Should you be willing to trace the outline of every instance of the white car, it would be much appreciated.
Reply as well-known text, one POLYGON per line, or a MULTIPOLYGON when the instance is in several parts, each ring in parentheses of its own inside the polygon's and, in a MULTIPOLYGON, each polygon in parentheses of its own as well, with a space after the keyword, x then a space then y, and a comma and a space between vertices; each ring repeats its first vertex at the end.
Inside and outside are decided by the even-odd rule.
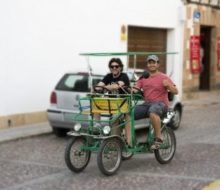
MULTIPOLYGON (((79 111, 79 107, 78 102, 79 98, 85 96, 90 92, 92 87, 96 85, 103 77, 103 75, 97 74, 93 74, 91 75, 87 72, 78 72, 76 73, 66 73, 58 82, 54 89, 51 93, 50 102, 50 106, 47 111, 48 115, 48 119, 53 131, 56 136, 64 136, 69 130, 73 128, 74 124, 73 118, 79 111)), ((182 105, 178 98, 178 96, 174 96, 174 99, 170 103, 170 108, 175 110, 175 114, 168 125, 174 130, 179 128, 181 119, 182 111, 182 105)), ((132 84, 138 79, 142 72, 141 70, 135 70, 136 75, 133 70, 127 70, 126 74, 127 72, 132 84)), ((137 120, 135 127, 138 128, 142 128, 148 126, 148 119, 137 120)))
POLYGON ((79 98, 85 96, 91 91, 91 87, 97 84, 103 77, 102 75, 97 75, 93 74, 91 75, 87 72, 79 72, 75 73, 67 73, 60 79, 55 87, 55 88, 51 93, 50 102, 50 106, 47 111, 48 115, 48 119, 51 126, 55 135, 60 136, 64 136, 69 129, 73 128, 74 123, 73 119, 76 114, 79 113, 79 107, 78 102, 79 98))

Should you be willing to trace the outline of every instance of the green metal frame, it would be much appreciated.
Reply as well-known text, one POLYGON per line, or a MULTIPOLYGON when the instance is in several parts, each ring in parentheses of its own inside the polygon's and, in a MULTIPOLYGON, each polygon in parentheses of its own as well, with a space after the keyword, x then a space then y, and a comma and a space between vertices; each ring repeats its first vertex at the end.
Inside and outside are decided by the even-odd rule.
MULTIPOLYGON (((153 152, 150 150, 150 146, 153 141, 154 137, 154 130, 151 124, 147 136, 146 143, 138 144, 136 140, 135 131, 134 111, 134 107, 138 101, 143 99, 139 94, 131 94, 127 95, 114 95, 114 99, 121 98, 125 98, 128 103, 128 108, 129 112, 125 113, 120 110, 120 105, 118 105, 118 113, 114 114, 105 121, 100 121, 110 126, 115 121, 121 118, 124 114, 128 114, 130 117, 129 121, 124 121, 113 127, 118 127, 122 128, 125 127, 126 123, 130 121, 131 136, 132 143, 132 147, 125 146, 126 151, 135 153, 142 152, 153 152)), ((86 136, 87 140, 86 144, 81 148, 84 150, 97 151, 99 148, 102 139, 110 138, 113 136, 104 136, 101 131, 95 131, 93 126, 94 122, 98 122, 101 120, 96 120, 93 118, 93 114, 91 110, 92 102, 96 96, 92 95, 86 97, 80 98, 79 103, 79 113, 72 119, 76 122, 80 122, 81 123, 85 122, 89 125, 86 129, 84 128, 77 134, 74 135, 78 136, 86 136), (87 113, 84 113, 86 109, 87 113), (87 102, 87 105, 84 103, 87 102)), ((169 54, 171 55, 178 54, 178 52, 97 52, 95 53, 80 53, 81 56, 89 57, 116 56, 128 56, 126 57, 133 56, 134 58, 134 68, 136 68, 136 59, 138 55, 144 56, 153 54, 160 55, 165 55, 169 54)), ((166 148, 170 145, 168 143, 164 143, 160 148, 166 148)), ((162 124, 162 128, 165 126, 162 124)), ((163 129, 166 130, 166 128, 163 129)), ((117 135, 112 135, 115 136, 117 135)))
MULTIPOLYGON (((92 107, 92 101, 98 97, 94 95, 90 95, 79 99, 79 104, 80 112, 72 119, 76 122, 84 123, 88 123, 88 127, 84 128, 83 127, 79 133, 78 131, 78 135, 86 136, 87 140, 87 143, 81 147, 82 149, 83 150, 98 151, 101 141, 102 140, 116 136, 116 135, 107 135, 102 134, 102 130, 98 131, 93 127, 94 122, 100 122, 110 126, 114 121, 118 120, 123 117, 124 117, 124 114, 128 114, 130 116, 130 120, 129 121, 121 120, 121 121, 118 125, 113 127, 115 127, 124 128, 127 122, 130 122, 131 136, 132 143, 132 147, 125 146, 125 151, 135 153, 143 153, 152 152, 150 149, 150 145, 151 145, 154 139, 154 130, 152 126, 149 127, 149 132, 147 133, 146 142, 139 144, 136 139, 135 129, 134 112, 134 107, 140 99, 140 95, 138 94, 131 94, 127 95, 121 95, 117 97, 109 95, 108 94, 108 98, 104 97, 103 98, 103 99, 107 101, 110 100, 121 100, 123 99, 127 101, 128 105, 128 109, 129 111, 125 113, 120 110, 120 105, 118 105, 118 113, 110 115, 106 120, 95 120, 92 115, 93 115, 91 105, 92 107), (86 119, 85 114, 88 116, 86 119), (87 104, 84 103, 87 102, 87 104)), ((169 146, 168 142, 166 142, 161 146, 162 150, 164 148, 170 147, 169 146)), ((162 129, 163 131, 163 127, 165 131, 164 125, 162 125, 162 129)), ((101 98, 103 97, 97 96, 101 98)))
MULTIPOLYGON (((110 118, 106 120, 97 120, 93 118, 92 101, 93 103, 94 99, 98 97, 98 98, 102 99, 102 97, 98 96, 91 96, 83 97, 79 99, 79 111, 81 111, 77 114, 75 116, 73 119, 75 122, 81 122, 79 123, 87 122, 88 124, 87 133, 88 131, 92 131, 94 130, 93 127, 94 122, 98 122, 106 124, 111 126, 112 123, 117 120, 121 118, 125 114, 129 114, 133 121, 134 115, 133 110, 134 106, 137 102, 138 101, 133 101, 132 98, 133 95, 120 95, 120 97, 113 97, 115 96, 114 94, 111 98, 111 95, 107 95, 108 97, 109 98, 103 97, 103 100, 109 102, 107 101, 116 100, 114 101, 121 100, 125 100, 128 104, 128 110, 130 111, 125 112, 119 107, 122 105, 116 103, 117 109, 117 113, 114 114, 113 111, 115 111, 115 108, 112 112, 109 103, 109 114, 106 113, 106 110, 103 111, 107 118, 110 118), (83 116, 85 115, 88 115, 87 119, 83 116), (112 116, 107 116, 110 115, 112 116), (132 116, 131 114, 132 112, 132 116)), ((119 127, 123 128, 128 121, 120 123, 119 124, 119 125, 113 127, 119 127)), ((137 96, 141 96, 139 95, 134 95, 137 96)))
POLYGON ((149 55, 153 54, 158 55, 175 54, 178 54, 178 52, 98 52, 94 53, 81 53, 78 55, 85 56, 129 56, 144 55, 149 55))
MULTIPOLYGON (((133 58, 133 66, 134 70, 136 69, 137 61, 137 56, 141 56, 154 55, 174 55, 179 53, 177 52, 92 52, 94 53, 90 52, 86 52, 88 53, 82 53, 78 54, 81 56, 85 56, 87 59, 88 68, 92 68, 91 67, 89 63, 89 57, 106 57, 111 56, 109 57, 114 56, 126 56, 127 58, 128 59, 131 55, 133 58)), ((127 61, 127 67, 128 69, 128 65, 129 61, 127 61)))

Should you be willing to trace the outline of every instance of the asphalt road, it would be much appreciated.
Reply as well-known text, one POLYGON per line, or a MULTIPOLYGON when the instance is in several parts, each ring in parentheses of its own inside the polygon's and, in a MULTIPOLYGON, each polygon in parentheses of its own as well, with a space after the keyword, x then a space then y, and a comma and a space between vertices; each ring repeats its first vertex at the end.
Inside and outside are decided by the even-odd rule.
POLYGON ((67 138, 58 138, 50 134, 4 142, 0 144, 0 190, 76 190, 81 189, 85 190, 89 189, 106 190, 135 190, 201 190, 209 184, 220 179, 220 100, 219 95, 200 101, 196 100, 185 102, 184 112, 182 120, 181 127, 176 131, 177 143, 177 150, 172 162, 166 165, 162 165, 157 162, 153 154, 138 154, 128 161, 124 161, 116 175, 109 177, 103 176, 98 169, 96 161, 96 154, 93 154, 90 162, 86 169, 80 174, 71 173, 67 168, 64 161, 64 150, 67 142, 67 138))

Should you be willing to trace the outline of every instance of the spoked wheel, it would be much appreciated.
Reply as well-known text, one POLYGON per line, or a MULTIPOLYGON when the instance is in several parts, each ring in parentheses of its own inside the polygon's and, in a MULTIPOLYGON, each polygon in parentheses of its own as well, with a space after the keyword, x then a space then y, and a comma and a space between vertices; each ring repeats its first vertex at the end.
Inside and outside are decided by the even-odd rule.
POLYGON ((174 156, 176 149, 176 140, 175 135, 172 129, 166 127, 162 130, 161 134, 162 133, 163 144, 161 145, 160 149, 154 150, 155 156, 157 160, 160 164, 165 164, 170 162, 174 156))
POLYGON ((122 160, 127 160, 133 157, 134 154, 131 152, 129 152, 125 150, 123 150, 122 153, 122 160))
POLYGON ((65 161, 68 168, 72 171, 77 173, 80 172, 85 169, 89 162, 90 161, 91 151, 85 150, 83 150, 83 147, 86 143, 86 139, 83 137, 76 137, 70 139, 66 147, 65 154, 65 161))
POLYGON ((108 139, 103 141, 101 145, 100 149, 97 156, 97 160, 98 166, 101 172, 106 175, 112 175, 115 173, 116 173, 120 166, 122 158, 122 148, 121 144, 119 140, 115 138, 111 138, 113 139, 108 139))
POLYGON ((131 152, 127 152, 123 151, 122 154, 122 160, 127 160, 133 157, 134 154, 131 152))

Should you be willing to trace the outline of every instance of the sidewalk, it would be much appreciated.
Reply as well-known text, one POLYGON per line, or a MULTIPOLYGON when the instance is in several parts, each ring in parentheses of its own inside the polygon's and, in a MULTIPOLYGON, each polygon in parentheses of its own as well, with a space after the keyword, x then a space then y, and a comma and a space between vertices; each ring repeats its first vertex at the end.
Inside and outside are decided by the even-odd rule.
POLYGON ((40 123, 28 125, 13 127, 12 128, 0 129, 0 143, 6 141, 13 140, 26 137, 39 135, 41 134, 45 134, 53 132, 48 122, 43 122, 45 123, 40 123))
POLYGON ((182 102, 184 106, 184 111, 186 107, 188 109, 190 109, 192 107, 204 107, 208 105, 215 105, 220 104, 220 90, 215 90, 211 91, 202 91, 198 93, 198 97, 194 99, 186 100, 182 102))

